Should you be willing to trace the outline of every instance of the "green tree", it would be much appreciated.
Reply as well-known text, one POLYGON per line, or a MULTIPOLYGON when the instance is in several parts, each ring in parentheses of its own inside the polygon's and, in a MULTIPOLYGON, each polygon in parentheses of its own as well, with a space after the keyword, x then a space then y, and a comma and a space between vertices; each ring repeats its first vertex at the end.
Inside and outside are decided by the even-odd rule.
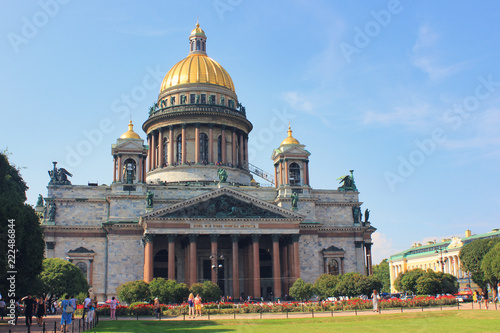
POLYGON ((9 288, 7 271, 18 271, 15 275, 15 288, 16 296, 23 296, 29 293, 37 293, 36 277, 41 272, 45 246, 42 229, 34 209, 26 203, 26 192, 28 188, 21 175, 19 169, 10 164, 6 151, 0 151, 0 293, 6 297, 11 297, 8 292, 9 288))
POLYGON ((193 293, 195 296, 198 294, 200 295, 203 301, 219 301, 222 295, 222 292, 218 285, 214 283, 211 281, 205 281, 202 283, 196 283, 192 285, 189 289, 189 292, 193 293))
POLYGON ((485 280, 488 282, 496 294, 496 288, 493 287, 498 285, 500 277, 500 243, 498 243, 494 246, 493 246, 483 258, 481 265, 481 269, 484 275, 485 280))
POLYGON ((335 292, 335 289, 338 282, 338 276, 326 274, 321 274, 315 282, 313 286, 314 288, 314 292, 322 299, 326 299, 326 298, 334 296, 335 292))
POLYGON ((417 293, 417 280, 426 273, 425 271, 419 268, 411 270, 404 273, 400 274, 397 278, 394 283, 395 288, 400 292, 406 292, 417 293))
POLYGON ((187 287, 184 283, 179 284, 174 280, 167 280, 163 278, 154 278, 149 284, 149 289, 151 297, 152 298, 158 297, 160 302, 165 304, 177 302, 182 302, 183 298, 187 298, 189 292, 187 287))
POLYGON ((42 284, 43 292, 60 296, 64 294, 76 295, 82 292, 88 292, 89 286, 80 269, 71 263, 67 261, 57 258, 48 258, 43 261, 43 269, 39 276, 39 278, 42 284))
POLYGON ((379 290, 382 286, 382 282, 376 278, 371 276, 367 276, 357 273, 347 273, 340 276, 337 285, 335 289, 335 296, 345 296, 354 297, 362 295, 370 295, 374 289, 379 290))
POLYGON ((465 272, 470 272, 472 275, 472 279, 479 287, 483 289, 487 287, 488 282, 481 267, 481 264, 484 257, 500 240, 500 237, 496 237, 491 239, 481 239, 475 240, 463 246, 459 253, 460 260, 462 269, 465 272))
POLYGON ((306 300, 311 298, 314 294, 314 289, 312 284, 310 283, 306 283, 305 283, 301 278, 297 279, 289 290, 289 295, 299 300, 306 300))
POLYGON ((373 276, 375 277, 382 282, 382 287, 380 291, 383 293, 389 293, 390 291, 390 271, 389 264, 387 259, 383 259, 381 263, 377 265, 373 266, 373 276))
POLYGON ((145 301, 150 301, 150 294, 149 287, 148 283, 147 283, 142 280, 137 280, 121 284, 117 289, 119 299, 129 304, 134 302, 145 301))

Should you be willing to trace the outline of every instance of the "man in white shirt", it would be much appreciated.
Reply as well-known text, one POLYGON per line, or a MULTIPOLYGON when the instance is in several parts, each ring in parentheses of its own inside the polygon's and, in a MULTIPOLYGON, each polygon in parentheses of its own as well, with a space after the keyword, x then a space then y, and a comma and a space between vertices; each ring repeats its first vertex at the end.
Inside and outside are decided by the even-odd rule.
POLYGON ((88 307, 91 301, 90 296, 90 294, 87 294, 87 299, 86 297, 83 303, 84 307, 83 311, 82 320, 84 320, 85 316, 85 315, 88 311, 88 307))

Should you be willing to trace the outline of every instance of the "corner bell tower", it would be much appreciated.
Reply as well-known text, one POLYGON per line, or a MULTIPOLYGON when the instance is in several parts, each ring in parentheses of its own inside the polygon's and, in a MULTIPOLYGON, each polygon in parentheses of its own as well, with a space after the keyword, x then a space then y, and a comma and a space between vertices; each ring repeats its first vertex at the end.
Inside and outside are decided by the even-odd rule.
POLYGON ((148 151, 148 147, 144 143, 144 142, 137 133, 133 131, 133 124, 131 119, 128 127, 128 131, 124 133, 117 139, 117 143, 112 145, 112 153, 114 162, 113 179, 113 183, 134 184, 141 183, 145 183, 146 165, 145 163, 148 151))
POLYGON ((287 198, 294 192, 302 196, 310 196, 309 171, 309 165, 308 167, 310 153, 305 149, 305 145, 300 144, 298 140, 293 137, 291 128, 289 126, 287 138, 284 139, 278 148, 273 151, 272 158, 274 162, 275 176, 275 185, 278 192, 278 197, 287 198))

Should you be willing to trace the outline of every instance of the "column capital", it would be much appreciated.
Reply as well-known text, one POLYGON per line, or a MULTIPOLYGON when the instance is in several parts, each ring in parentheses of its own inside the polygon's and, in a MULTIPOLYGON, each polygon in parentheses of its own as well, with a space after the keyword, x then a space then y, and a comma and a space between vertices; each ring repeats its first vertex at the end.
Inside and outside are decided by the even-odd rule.
POLYGON ((237 234, 233 234, 230 236, 231 238, 232 243, 237 243, 239 241, 240 237, 241 236, 237 234))
POLYGON ((145 234, 143 237, 143 242, 146 243, 152 243, 154 241, 155 235, 153 234, 145 234))
POLYGON ((173 234, 168 234, 167 236, 169 244, 170 243, 175 242, 177 235, 173 234))
POLYGON ((281 235, 279 234, 274 234, 270 237, 272 237, 272 241, 275 242, 279 242, 279 241, 281 237, 281 235))
POLYGON ((219 234, 211 234, 210 236, 211 242, 217 242, 220 236, 219 234))
POLYGON ((253 242, 259 242, 259 241, 261 237, 261 235, 259 234, 253 234, 251 235, 252 241, 253 242))
POLYGON ((185 129, 187 125, 186 123, 182 123, 181 126, 184 130, 185 129))
POLYGON ((197 123, 194 124, 196 128, 198 128, 202 125, 201 124, 197 122, 197 123))
POLYGON ((298 242, 300 237, 300 234, 292 234, 291 236, 291 240, 294 242, 298 242))
POLYGON ((192 243, 196 242, 199 235, 197 234, 189 234, 188 237, 190 242, 192 243))

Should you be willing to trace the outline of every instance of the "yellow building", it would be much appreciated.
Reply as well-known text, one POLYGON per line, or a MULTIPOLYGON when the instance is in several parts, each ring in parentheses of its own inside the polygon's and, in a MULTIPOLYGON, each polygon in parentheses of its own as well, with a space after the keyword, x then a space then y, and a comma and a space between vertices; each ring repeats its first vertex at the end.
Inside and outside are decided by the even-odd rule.
POLYGON ((394 286, 394 282, 401 273, 418 268, 425 270, 430 269, 441 272, 451 274, 457 277, 460 285, 470 284, 471 282, 468 272, 462 271, 459 256, 459 252, 463 246, 477 239, 491 238, 500 236, 500 229, 494 229, 490 232, 485 234, 473 235, 469 229, 465 233, 465 237, 461 238, 457 236, 449 239, 444 239, 440 242, 430 241, 426 244, 416 243, 409 249, 393 255, 389 259, 391 292, 397 292, 394 286))

